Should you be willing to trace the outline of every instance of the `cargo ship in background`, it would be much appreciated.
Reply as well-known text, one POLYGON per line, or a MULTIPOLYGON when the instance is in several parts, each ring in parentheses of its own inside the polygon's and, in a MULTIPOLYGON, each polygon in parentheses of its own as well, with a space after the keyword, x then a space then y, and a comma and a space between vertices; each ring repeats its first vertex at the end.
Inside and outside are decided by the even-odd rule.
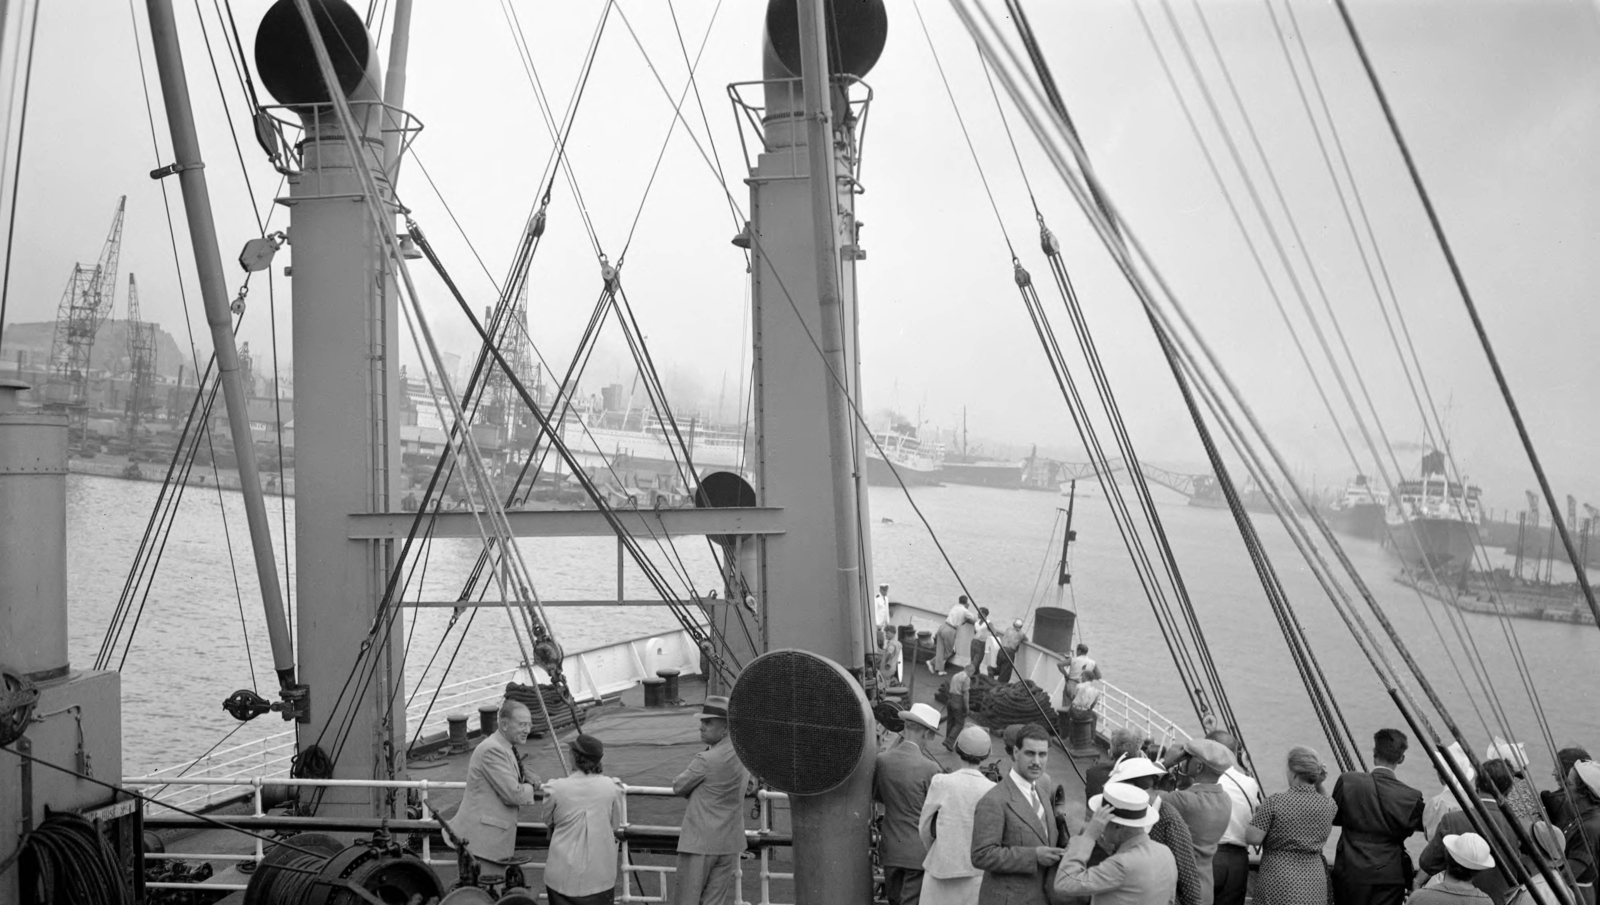
POLYGON ((949 483, 1010 489, 1019 489, 1022 485, 1023 464, 1018 460, 995 458, 983 455, 980 446, 977 450, 969 449, 965 407, 963 410, 959 452, 946 452, 942 462, 943 480, 949 483))
POLYGON ((915 431, 897 424, 884 431, 874 433, 875 445, 870 445, 865 449, 866 472, 869 486, 896 487, 902 482, 907 486, 943 486, 943 469, 944 451, 941 445, 925 445, 915 431))
POLYGON ((1373 488, 1367 475, 1357 474, 1346 486, 1342 495, 1329 506, 1326 515, 1329 524, 1332 529, 1348 536, 1370 540, 1382 540, 1386 531, 1385 516, 1389 500, 1387 492, 1373 488))
POLYGON ((1462 575, 1471 566, 1474 550, 1478 543, 1478 527, 1481 520, 1480 488, 1466 483, 1449 481, 1445 473, 1444 453, 1432 451, 1423 456, 1419 479, 1402 481, 1398 488, 1398 498, 1391 500, 1386 513, 1386 547, 1397 556, 1408 570, 1429 570, 1441 575, 1462 575))

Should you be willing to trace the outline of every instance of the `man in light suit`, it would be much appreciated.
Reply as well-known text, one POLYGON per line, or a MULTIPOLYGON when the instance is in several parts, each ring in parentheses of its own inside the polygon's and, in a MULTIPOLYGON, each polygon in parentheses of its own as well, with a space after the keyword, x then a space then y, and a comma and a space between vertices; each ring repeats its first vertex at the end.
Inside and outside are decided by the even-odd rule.
POLYGON ((736 756, 728 731, 728 698, 721 696, 708 696, 700 715, 700 736, 707 749, 697 754, 687 769, 673 780, 673 794, 690 799, 680 829, 674 905, 728 905, 733 902, 733 875, 746 844, 743 816, 743 799, 750 781, 748 772, 736 756))
POLYGON ((1056 847, 1057 831, 1052 817, 1048 791, 1040 781, 1049 757, 1049 739, 1043 728, 1030 723, 1018 733, 1012 771, 978 802, 974 816, 971 857, 972 864, 985 872, 980 889, 979 905, 1047 905, 1046 882, 1047 872, 1062 858, 1063 849, 1056 847))
POLYGON ((927 847, 920 837, 917 827, 931 779, 944 771, 925 749, 937 735, 940 715, 931 705, 917 702, 909 710, 897 712, 904 725, 901 741, 876 756, 872 798, 884 806, 879 853, 884 872, 887 898, 890 905, 915 905, 919 903, 923 880, 923 862, 927 854, 927 847))
MULTIPOLYGON (((468 850, 475 858, 508 861, 514 851, 519 807, 535 804, 540 779, 525 772, 517 746, 526 741, 533 722, 527 706, 508 698, 500 706, 497 731, 483 739, 471 754, 464 794, 458 811, 448 822, 450 830, 466 843, 468 850)), ((498 878, 504 870, 500 866, 479 860, 483 879, 498 878)))
POLYGON ((1423 798, 1421 793, 1399 781, 1394 770, 1404 759, 1408 738, 1396 729, 1382 729, 1374 735, 1373 771, 1344 773, 1336 782, 1331 797, 1337 808, 1333 823, 1342 829, 1332 873, 1334 899, 1342 905, 1400 905, 1412 884, 1415 869, 1403 845, 1408 837, 1422 829, 1423 798))
POLYGON ((963 764, 956 772, 932 776, 918 824, 919 835, 928 852, 923 862, 924 872, 921 905, 968 905, 978 900, 984 873, 971 863, 971 845, 974 815, 979 800, 996 786, 977 769, 990 753, 992 744, 988 731, 979 726, 969 726, 958 735, 955 748, 963 764))
POLYGON ((1149 838, 1147 830, 1159 820, 1160 799, 1151 799, 1143 789, 1126 783, 1108 782, 1102 793, 1091 798, 1088 805, 1095 811, 1084 830, 1069 842, 1054 885, 1058 896, 1091 896, 1091 905, 1166 905, 1173 900, 1177 882, 1177 867, 1172 851, 1149 838), (1113 853, 1094 867, 1087 865, 1097 846, 1113 853))

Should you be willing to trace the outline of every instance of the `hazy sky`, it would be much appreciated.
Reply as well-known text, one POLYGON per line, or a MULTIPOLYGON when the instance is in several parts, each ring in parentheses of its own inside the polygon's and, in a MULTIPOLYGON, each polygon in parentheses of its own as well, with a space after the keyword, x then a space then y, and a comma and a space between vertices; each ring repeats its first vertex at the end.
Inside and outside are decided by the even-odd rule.
MULTIPOLYGON (((1600 26, 1588 2, 1371 0, 1351 4, 1559 493, 1600 500, 1590 452, 1600 440, 1593 403, 1600 226, 1600 26)), ((889 44, 875 72, 859 212, 868 259, 859 266, 865 400, 951 427, 965 405, 974 435, 1075 447, 1072 428, 1012 282, 1009 256, 942 88, 912 3, 891 0, 889 44)), ((1322 484, 1342 482, 1352 470, 1214 184, 1129 0, 1028 4, 1052 67, 1103 179, 1284 449, 1322 484)), ((137 272, 146 313, 187 343, 161 188, 147 177, 169 146, 159 97, 153 98, 161 155, 153 152, 126 3, 47 3, 42 10, 17 219, 9 319, 50 319, 73 261, 96 256, 118 194, 129 195, 122 273, 137 272)), ((1337 13, 1328 3, 1293 3, 1432 387, 1446 415, 1458 459, 1495 507, 1517 504, 1533 479, 1337 13)), ((504 272, 552 145, 497 0, 417 0, 407 107, 427 125, 414 147, 496 279, 504 272)), ((714 402, 724 379, 731 399, 738 382, 746 275, 720 182, 680 127, 674 134, 627 255, 623 278, 662 370, 714 402)), ((1420 440, 1422 430, 1262 0, 1232 0, 1203 6, 1390 434, 1397 443, 1420 440)), ((1022 159, 1073 273, 1140 452, 1154 461, 1198 465, 1203 460, 1141 314, 1038 151, 1025 141, 1022 159)), ((613 10, 568 151, 604 251, 617 260, 673 114, 623 19, 613 10)), ((675 96, 687 76, 672 13, 692 56, 712 25, 697 80, 727 184, 745 207, 743 157, 725 85, 759 78, 762 7, 752 0, 713 2, 624 0, 619 6, 675 96)), ((1030 206, 971 44, 946 4, 919 4, 1023 263, 1043 277, 1030 206)), ((547 235, 534 265, 530 325, 545 357, 564 365, 600 286, 599 269, 569 189, 558 182, 547 235)), ((225 259, 257 231, 193 4, 176 4, 225 259)), ((601 2, 515 3, 539 77, 558 110, 564 109, 601 2)), ((410 160, 400 192, 480 308, 493 300, 493 287, 410 160)), ((257 201, 267 211, 279 180, 249 136, 241 94, 210 3, 200 3, 257 201)), ((1241 145, 1248 145, 1190 0, 1172 6, 1241 145)), ((1223 154, 1158 0, 1140 0, 1216 153, 1223 154)), ((468 352, 470 331, 435 280, 420 278, 434 326, 449 347, 468 352)), ((175 182, 169 179, 183 284, 202 356, 208 347, 175 182)), ((266 285, 257 279, 243 332, 264 368, 269 340, 266 285)), ((267 2, 236 0, 232 5, 247 49, 267 2)), ((1290 306, 1298 308, 1252 213, 1253 234, 1290 306)), ((288 338, 288 280, 278 276, 278 335, 288 338)), ((1070 349, 1070 328, 1053 293, 1044 294, 1070 349)), ((692 93, 683 110, 703 143, 705 131, 692 93)), ((629 379, 613 357, 593 377, 629 379)), ((140 41, 148 42, 143 4, 136 4, 140 41)))

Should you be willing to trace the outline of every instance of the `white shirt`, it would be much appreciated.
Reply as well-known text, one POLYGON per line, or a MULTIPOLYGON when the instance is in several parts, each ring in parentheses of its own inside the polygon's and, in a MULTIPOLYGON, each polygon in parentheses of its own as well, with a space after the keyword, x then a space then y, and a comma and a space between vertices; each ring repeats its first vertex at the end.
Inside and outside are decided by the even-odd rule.
POLYGON ((1023 793, 1029 802, 1042 824, 1045 819, 1045 812, 1034 783, 1022 776, 1013 768, 1008 775, 1023 793))
POLYGON ((1228 794, 1232 804, 1228 825, 1219 841, 1223 844, 1246 846, 1246 828, 1250 825, 1255 808, 1262 800, 1261 790, 1256 780, 1236 767, 1230 767, 1218 782, 1228 794))
POLYGON ((1082 711, 1088 711, 1093 709, 1101 698, 1102 690, 1098 681, 1081 682, 1076 689, 1071 704, 1072 708, 1082 711))
POLYGON ((1425 838, 1432 839, 1439 824, 1443 817, 1451 812, 1460 810, 1460 804, 1447 786, 1426 804, 1422 817, 1425 834, 1425 838))
POLYGON ((874 614, 876 626, 880 628, 889 625, 890 617, 889 602, 886 596, 882 594, 879 594, 874 597, 874 614))
POLYGON ((949 625, 959 628, 964 622, 974 621, 971 612, 963 605, 957 602, 950 610, 945 621, 949 625))
POLYGON ((1096 661, 1086 655, 1076 655, 1070 661, 1067 678, 1076 681, 1081 680, 1084 675, 1097 667, 1096 661))

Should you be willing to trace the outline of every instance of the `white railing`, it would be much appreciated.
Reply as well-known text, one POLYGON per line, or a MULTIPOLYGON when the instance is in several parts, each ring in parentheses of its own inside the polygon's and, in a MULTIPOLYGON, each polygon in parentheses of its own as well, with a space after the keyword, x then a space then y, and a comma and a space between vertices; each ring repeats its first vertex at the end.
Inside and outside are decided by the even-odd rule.
MULTIPOLYGON (((1102 680, 1103 692, 1096 708, 1100 715, 1099 729, 1103 736, 1118 728, 1133 729, 1162 745, 1190 738, 1189 733, 1148 705, 1117 686, 1102 680)), ((1053 707, 1061 707, 1065 683, 1065 656, 1026 641, 1018 652, 1015 669, 1017 680, 1030 679, 1049 695, 1053 707)), ((891 623, 910 624, 920 630, 935 630, 945 621, 946 615, 909 604, 891 603, 891 623)), ((959 651, 958 659, 967 660, 967 651, 959 651)), ((911 668, 910 656, 906 656, 905 669, 911 668)))
MULTIPOLYGON (((287 777, 296 748, 295 733, 291 729, 216 751, 197 760, 153 771, 147 778, 163 788, 154 797, 161 802, 192 810, 239 797, 249 791, 252 777, 287 777)), ((580 703, 599 700, 632 687, 659 670, 676 669, 686 675, 699 674, 699 650, 686 631, 679 630, 583 651, 566 657, 564 671, 575 699, 580 703)), ((530 684, 527 671, 517 668, 422 690, 413 695, 405 711, 409 737, 424 738, 447 731, 449 715, 464 711, 472 714, 478 706, 501 701, 508 681, 530 684), (428 714, 419 734, 415 726, 428 714), (429 707, 436 690, 439 698, 429 707)), ((549 681, 545 671, 535 667, 534 676, 541 684, 549 681)), ((161 813, 160 804, 153 805, 153 813, 161 813)))
MULTIPOLYGON (((421 805, 423 821, 436 820, 429 796, 431 791, 464 790, 465 781, 439 781, 317 780, 254 776, 242 786, 249 788, 253 817, 265 816, 261 789, 267 785, 414 790, 421 805)), ((624 881, 619 902, 662 903, 668 901, 669 875, 676 872, 675 866, 633 864, 630 843, 625 838, 619 843, 624 881), (642 878, 653 875, 659 894, 648 893, 642 878)), ((744 897, 743 857, 739 870, 735 872, 735 900, 742 905, 778 905, 771 900, 771 880, 793 880, 793 873, 772 871, 770 846, 761 846, 755 859, 760 898, 752 903, 744 897)), ((254 862, 258 866, 266 853, 262 837, 252 837, 253 850, 241 853, 146 852, 145 860, 254 862)), ((772 802, 788 802, 787 794, 763 789, 756 794, 761 807, 758 828, 746 831, 746 837, 765 841, 772 832, 772 802)), ((148 882, 146 888, 220 891, 245 890, 247 884, 148 882)), ((623 829, 629 826, 626 804, 629 796, 674 797, 671 787, 624 785, 623 829)), ((431 835, 423 834, 421 859, 433 867, 455 867, 455 853, 448 851, 436 859, 431 835)), ((193 785, 226 788, 242 787, 235 779, 214 777, 189 780, 193 785)), ((165 778, 149 776, 124 780, 124 787, 162 786, 165 778)), ((543 870, 546 862, 532 861, 524 867, 543 870)))

